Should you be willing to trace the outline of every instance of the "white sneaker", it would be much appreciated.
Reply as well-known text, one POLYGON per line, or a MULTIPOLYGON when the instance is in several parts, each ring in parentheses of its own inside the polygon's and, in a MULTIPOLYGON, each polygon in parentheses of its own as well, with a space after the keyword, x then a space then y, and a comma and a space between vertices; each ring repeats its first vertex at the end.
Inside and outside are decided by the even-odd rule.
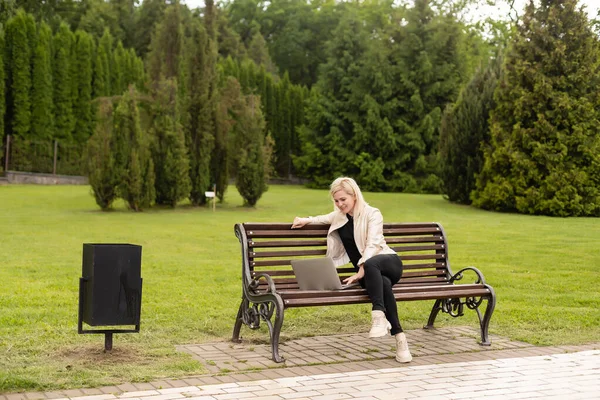
POLYGON ((396 361, 403 363, 407 363, 412 361, 412 356, 409 350, 405 334, 402 332, 395 335, 397 349, 396 350, 396 361))
POLYGON ((388 332, 391 328, 391 324, 387 320, 383 311, 377 310, 372 310, 372 325, 371 329, 369 333, 369 338, 375 338, 382 337, 388 334, 388 332))

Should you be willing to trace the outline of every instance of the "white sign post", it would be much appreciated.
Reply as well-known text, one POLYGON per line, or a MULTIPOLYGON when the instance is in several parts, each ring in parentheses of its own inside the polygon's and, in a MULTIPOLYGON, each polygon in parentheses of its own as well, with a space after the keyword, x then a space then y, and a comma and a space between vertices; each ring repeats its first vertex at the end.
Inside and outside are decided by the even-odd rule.
POLYGON ((213 185, 213 191, 206 191, 205 193, 205 197, 210 198, 212 198, 213 208, 213 212, 215 211, 216 207, 216 185, 217 184, 213 185))

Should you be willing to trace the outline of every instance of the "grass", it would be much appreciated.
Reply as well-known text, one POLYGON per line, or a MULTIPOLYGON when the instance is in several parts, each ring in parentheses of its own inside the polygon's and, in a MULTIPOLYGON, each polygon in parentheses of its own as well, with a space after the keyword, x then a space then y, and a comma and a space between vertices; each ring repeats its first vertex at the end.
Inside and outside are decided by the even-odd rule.
MULTIPOLYGON (((194 208, 184 205, 175 209, 155 209, 141 213, 128 212, 120 202, 114 212, 102 213, 96 206, 87 186, 30 186, 0 185, 0 392, 47 390, 148 381, 204 373, 202 365, 187 355, 174 350, 177 345, 229 339, 241 294, 241 268, 239 244, 233 233, 234 222, 292 221, 293 217, 325 213, 331 210, 327 192, 295 186, 271 186, 254 210, 240 207, 241 199, 234 188, 230 188, 225 204, 219 204, 215 213, 209 208, 194 208), (143 295, 140 334, 115 334, 113 352, 103 353, 103 335, 77 335, 78 281, 81 274, 82 243, 131 243, 143 245, 142 263, 143 295)), ((600 261, 598 220, 591 218, 555 218, 493 213, 448 203, 439 196, 402 194, 366 193, 367 201, 381 209, 386 221, 440 221, 448 234, 452 270, 471 265, 480 268, 497 293, 498 303, 491 324, 491 332, 535 344, 577 344, 597 341, 600 336, 600 261)), ((288 309, 281 339, 320 334, 367 332, 369 323, 368 305, 288 309)), ((404 329, 417 329, 425 323, 431 306, 430 302, 410 302, 398 306, 404 329)), ((476 314, 468 309, 464 317, 455 320, 443 314, 438 317, 438 326, 455 324, 477 326, 476 314)), ((269 340, 264 326, 257 332, 242 328, 244 338, 257 343, 269 340)))

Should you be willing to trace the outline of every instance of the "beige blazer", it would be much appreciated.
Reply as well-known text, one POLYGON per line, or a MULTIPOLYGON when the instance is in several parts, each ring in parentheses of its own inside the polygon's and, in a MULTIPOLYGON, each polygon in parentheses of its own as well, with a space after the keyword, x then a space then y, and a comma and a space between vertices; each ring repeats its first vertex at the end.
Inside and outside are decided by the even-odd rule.
MULTIPOLYGON (((386 243, 383 234, 383 218, 379 209, 365 205, 362 210, 354 215, 354 236, 357 247, 362 256, 358 263, 360 265, 373 256, 380 254, 397 254, 386 243)), ((349 263, 350 261, 337 230, 345 224, 348 220, 346 214, 336 210, 328 214, 312 217, 309 217, 310 223, 331 224, 327 237, 327 251, 326 255, 332 258, 336 267, 349 263)))

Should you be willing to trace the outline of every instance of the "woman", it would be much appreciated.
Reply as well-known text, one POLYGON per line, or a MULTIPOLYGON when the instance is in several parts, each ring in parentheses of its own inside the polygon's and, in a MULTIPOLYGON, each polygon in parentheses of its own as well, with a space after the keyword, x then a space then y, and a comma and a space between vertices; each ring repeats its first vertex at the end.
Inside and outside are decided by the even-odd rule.
POLYGON ((380 211, 366 203, 359 187, 352 178, 340 177, 330 185, 330 194, 334 203, 334 211, 329 214, 305 218, 295 217, 291 228, 300 228, 309 223, 330 224, 327 239, 327 256, 332 258, 337 267, 351 262, 357 272, 343 281, 348 284, 358 281, 367 292, 372 303, 372 326, 369 334, 370 338, 383 337, 391 328, 391 334, 395 337, 397 346, 396 361, 406 363, 412 360, 405 336, 400 324, 392 286, 400 280, 402 273, 402 262, 396 252, 387 246, 383 233, 383 218, 380 211))

